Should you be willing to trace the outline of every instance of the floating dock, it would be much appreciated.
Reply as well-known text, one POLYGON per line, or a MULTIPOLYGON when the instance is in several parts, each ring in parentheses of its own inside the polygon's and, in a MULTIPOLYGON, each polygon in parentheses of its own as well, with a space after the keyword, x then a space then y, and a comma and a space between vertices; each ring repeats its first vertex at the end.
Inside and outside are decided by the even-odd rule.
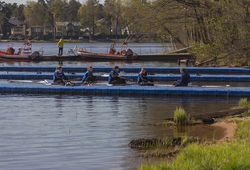
POLYGON ((65 95, 63 94, 70 95, 99 95, 132 96, 191 96, 202 96, 225 97, 250 97, 250 87, 219 87, 215 88, 199 87, 170 87, 148 86, 144 86, 143 88, 140 86, 73 86, 75 87, 68 86, 52 85, 48 86, 44 85, 37 85, 15 84, 8 84, 6 85, 0 85, 0 93, 11 93, 34 94, 50 94, 65 95))
MULTIPOLYGON (((250 70, 248 67, 242 68, 216 68, 206 67, 202 68, 192 67, 185 67, 188 73, 193 74, 239 74, 250 75, 250 70)), ((13 71, 32 72, 54 72, 56 67, 57 66, 0 66, 0 71, 13 71)), ((146 67, 147 72, 159 73, 163 73, 167 74, 171 73, 176 74, 180 74, 180 68, 182 67, 146 67)), ((78 67, 80 66, 74 67, 62 66, 64 72, 78 72, 85 73, 87 69, 87 67, 78 67)), ((141 69, 140 67, 120 67, 120 71, 123 71, 127 73, 139 73, 141 69)), ((105 72, 109 73, 113 67, 93 67, 95 73, 100 72, 105 72)))
MULTIPOLYGON (((250 76, 234 75, 207 75, 199 76, 191 75, 191 82, 250 82, 250 76)), ((53 73, 45 73, 39 74, 33 73, 14 73, 16 74, 10 73, 12 74, 0 74, 0 79, 6 79, 25 80, 36 80, 53 79, 53 73)), ((154 79, 154 81, 166 82, 167 81, 175 81, 179 79, 180 79, 180 75, 151 75, 147 77, 150 78, 154 79)), ((68 79, 72 80, 79 79, 83 78, 83 73, 81 74, 64 74, 66 75, 68 79)), ((97 79, 98 80, 102 80, 107 81, 108 79, 108 74, 104 75, 106 76, 100 75, 96 75, 97 79)), ((122 77, 130 79, 137 81, 138 75, 130 76, 122 75, 122 77)))
MULTIPOLYGON (((178 53, 174 54, 138 54, 136 59, 133 60, 140 60, 146 61, 144 60, 153 61, 175 61, 182 60, 195 61, 195 58, 193 54, 187 53, 178 53)), ((44 55, 40 57, 40 61, 79 61, 84 60, 78 55, 64 55, 60 56, 54 55, 44 55)), ((96 62, 96 58, 90 59, 92 58, 87 58, 87 60, 95 60, 96 62)), ((115 59, 104 59, 107 60, 117 60, 115 59)), ((132 60, 130 59, 123 59, 126 60, 132 60)))
MULTIPOLYGON (((132 96, 170 96, 174 95, 181 96, 192 96, 235 97, 250 97, 250 87, 202 87, 196 86, 186 87, 152 86, 138 86, 134 85, 126 86, 109 86, 105 85, 87 86, 68 86, 52 85, 30 84, 4 84, 0 84, 0 93, 12 93, 35 94, 57 94, 61 95, 65 94, 72 95, 113 95, 117 96, 121 95, 132 96)), ((250 82, 250 68, 201 68, 187 67, 186 70, 191 74, 191 82, 250 82), (202 75, 197 75, 198 73, 202 75)), ((52 80, 55 69, 55 66, 2 66, 0 69, 2 72, 6 71, 8 72, 0 75, 0 79, 39 80, 49 79, 52 80)), ((155 75, 149 75, 148 77, 160 82, 169 81, 175 81, 180 78, 179 67, 168 67, 164 68, 152 67, 147 68, 148 72, 160 73, 155 75)), ((72 80, 77 79, 81 80, 88 67, 62 67, 65 73, 69 72, 75 74, 66 74, 67 77, 72 80)), ((122 76, 129 79, 137 80, 137 76, 141 68, 137 67, 123 67, 119 70, 129 73, 136 73, 134 74, 127 74, 122 76)), ((103 75, 96 73, 103 72, 109 73, 112 67, 93 67, 96 75, 98 80, 108 81, 107 74, 103 75)))

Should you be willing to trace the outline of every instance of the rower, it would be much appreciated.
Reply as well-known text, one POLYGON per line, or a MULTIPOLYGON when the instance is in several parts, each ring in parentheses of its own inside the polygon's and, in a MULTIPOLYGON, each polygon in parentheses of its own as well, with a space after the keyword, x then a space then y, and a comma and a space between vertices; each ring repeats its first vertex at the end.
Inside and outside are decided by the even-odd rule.
POLYGON ((180 72, 182 75, 181 74, 181 79, 177 81, 176 81, 173 83, 173 87, 182 86, 188 86, 188 83, 190 83, 190 77, 189 72, 188 74, 184 68, 182 68, 181 67, 180 72))
POLYGON ((66 80, 68 80, 68 79, 64 74, 62 70, 62 67, 61 66, 57 66, 57 67, 54 73, 53 78, 53 82, 54 84, 58 84, 65 85, 66 80))
POLYGON ((87 69, 87 71, 84 75, 82 81, 83 84, 94 85, 94 83, 95 83, 99 82, 96 80, 96 76, 93 76, 93 70, 92 66, 89 66, 87 69))
POLYGON ((147 73, 145 68, 142 68, 140 73, 139 73, 137 82, 139 85, 150 86, 154 86, 153 81, 154 83, 153 79, 148 79, 147 77, 147 73))
POLYGON ((119 75, 119 67, 117 66, 115 66, 112 70, 109 75, 108 82, 108 84, 126 84, 126 82, 124 78, 120 76, 119 75))

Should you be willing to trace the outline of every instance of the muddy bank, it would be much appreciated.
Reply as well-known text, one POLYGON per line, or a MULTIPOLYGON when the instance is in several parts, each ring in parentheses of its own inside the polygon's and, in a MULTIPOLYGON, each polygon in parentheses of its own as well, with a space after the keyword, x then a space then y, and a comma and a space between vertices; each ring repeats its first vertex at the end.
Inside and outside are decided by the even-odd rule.
MULTIPOLYGON (((196 120, 194 125, 190 126, 177 126, 173 121, 168 121, 171 123, 163 123, 160 125, 168 126, 174 130, 174 136, 181 136, 177 137, 158 139, 147 139, 147 138, 132 140, 128 145, 133 149, 138 149, 143 151, 137 156, 146 158, 151 157, 160 157, 173 158, 190 143, 197 142, 202 145, 208 145, 216 143, 219 143, 231 140, 234 136, 234 130, 237 125, 234 118, 245 120, 248 120, 248 117, 242 117, 242 113, 248 110, 246 107, 241 109, 228 110, 217 112, 212 112, 214 113, 196 115, 194 116, 196 120)), ((159 126, 159 124, 156 125, 159 126)))

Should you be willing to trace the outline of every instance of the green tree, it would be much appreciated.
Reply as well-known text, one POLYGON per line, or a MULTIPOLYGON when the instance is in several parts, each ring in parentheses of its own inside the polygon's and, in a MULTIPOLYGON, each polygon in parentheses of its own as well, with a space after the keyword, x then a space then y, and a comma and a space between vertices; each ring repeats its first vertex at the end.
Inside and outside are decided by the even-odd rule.
POLYGON ((91 38, 95 33, 95 29, 96 25, 95 24, 96 22, 99 18, 100 17, 99 12, 100 12, 99 9, 100 7, 97 0, 89 0, 83 5, 82 5, 78 11, 78 16, 82 25, 82 27, 88 27, 90 32, 89 35, 90 40, 91 38))
POLYGON ((248 57, 250 50, 249 45, 250 37, 249 33, 250 23, 249 11, 250 5, 250 1, 246 0, 228 1, 195 0, 182 1, 178 0, 160 0, 148 1, 128 0, 126 3, 126 21, 132 24, 132 29, 133 31, 148 37, 156 37, 162 41, 169 41, 172 39, 173 44, 179 47, 187 46, 191 45, 195 47, 193 51, 197 54, 197 59, 200 61, 204 61, 208 60, 215 61, 214 64, 235 66, 248 65, 250 64, 248 57))
POLYGON ((25 5, 21 5, 23 4, 19 5, 16 9, 14 9, 12 13, 14 13, 12 15, 16 17, 19 21, 24 22, 25 20, 24 9, 25 5))
POLYGON ((68 4, 68 21, 75 22, 79 21, 77 14, 80 7, 81 7, 81 3, 75 0, 70 0, 70 2, 68 4))
POLYGON ((42 4, 31 1, 27 1, 27 3, 24 9, 24 13, 25 17, 29 22, 30 25, 33 26, 44 26, 45 20, 44 20, 46 12, 46 9, 42 4))
MULTIPOLYGON (((53 16, 53 21, 56 22, 65 22, 67 17, 67 12, 66 14, 67 8, 67 4, 66 0, 54 0, 54 2, 53 0, 49 6, 49 9, 51 13, 53 16)), ((62 28, 62 35, 63 37, 64 30, 63 25, 62 28)), ((55 31, 55 25, 54 23, 54 27, 53 30, 55 31)), ((55 38, 55 33, 54 31, 54 40, 55 38)))
POLYGON ((115 0, 105 0, 104 5, 103 11, 105 20, 107 20, 107 24, 106 24, 109 29, 109 35, 110 35, 113 33, 111 32, 112 28, 112 21, 114 20, 115 12, 115 0))

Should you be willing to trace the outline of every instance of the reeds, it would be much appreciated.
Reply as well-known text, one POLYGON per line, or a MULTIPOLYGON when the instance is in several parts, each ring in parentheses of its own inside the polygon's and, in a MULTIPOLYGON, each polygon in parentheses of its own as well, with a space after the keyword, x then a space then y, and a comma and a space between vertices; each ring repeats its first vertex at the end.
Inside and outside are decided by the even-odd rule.
POLYGON ((184 109, 180 107, 181 108, 176 108, 176 111, 174 113, 174 122, 178 125, 190 125, 194 124, 195 121, 194 118, 190 118, 190 117, 191 116, 186 114, 184 109))
POLYGON ((247 108, 248 106, 247 98, 241 98, 239 102, 239 106, 243 108, 247 108))
POLYGON ((233 107, 232 109, 235 109, 246 108, 250 109, 250 105, 247 101, 247 98, 241 98, 239 102, 238 101, 238 106, 233 107))

